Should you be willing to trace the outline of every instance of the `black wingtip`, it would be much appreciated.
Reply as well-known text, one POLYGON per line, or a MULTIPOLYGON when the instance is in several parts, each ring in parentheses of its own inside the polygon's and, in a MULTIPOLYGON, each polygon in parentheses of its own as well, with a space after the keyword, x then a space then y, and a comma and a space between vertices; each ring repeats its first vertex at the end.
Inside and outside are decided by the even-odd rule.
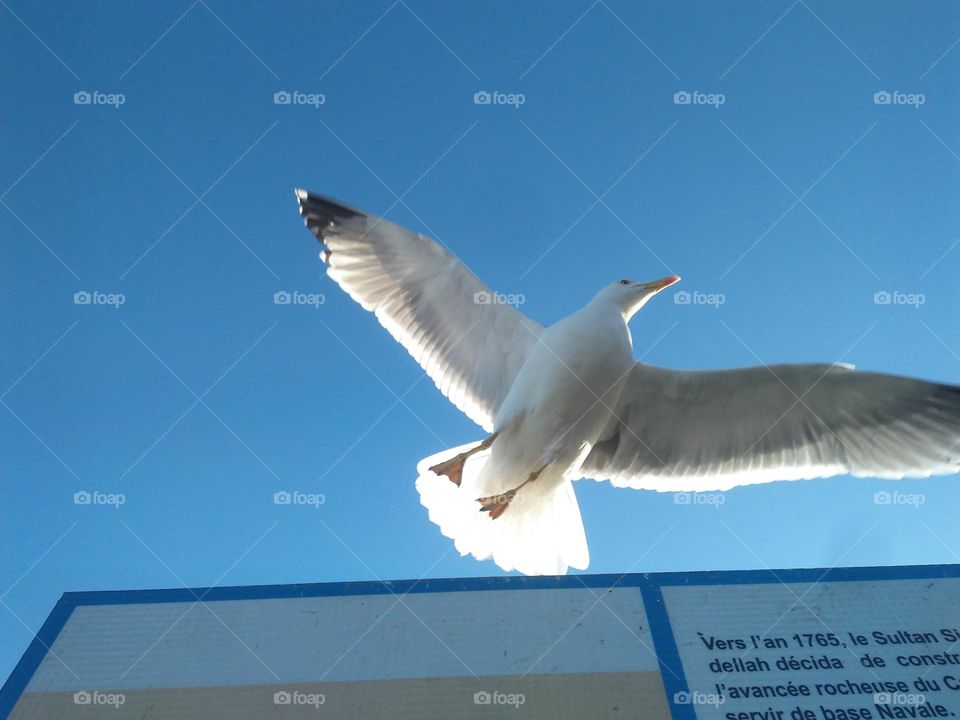
POLYGON ((333 223, 342 222, 359 217, 365 217, 365 213, 359 210, 334 199, 311 193, 298 187, 295 191, 301 214, 307 227, 320 237, 320 233, 333 223))
MULTIPOLYGON (((356 218, 366 218, 365 213, 333 199, 311 193, 301 188, 296 188, 295 191, 301 215, 306 226, 320 242, 325 244, 325 234, 332 225, 345 224, 356 218)), ((330 252, 326 247, 321 254, 321 258, 325 264, 330 264, 330 252)))

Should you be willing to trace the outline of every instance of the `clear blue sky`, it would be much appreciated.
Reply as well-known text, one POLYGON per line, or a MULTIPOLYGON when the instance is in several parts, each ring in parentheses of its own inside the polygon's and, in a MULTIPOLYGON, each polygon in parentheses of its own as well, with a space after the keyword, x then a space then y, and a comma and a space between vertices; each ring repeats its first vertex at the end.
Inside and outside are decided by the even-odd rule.
MULTIPOLYGON (((324 275, 316 243, 302 226, 291 189, 303 185, 439 237, 495 289, 526 295, 524 311, 545 324, 560 319, 613 279, 683 275, 679 290, 724 295, 722 306, 675 304, 668 291, 651 302, 632 323, 636 352, 649 362, 688 369, 796 361, 849 361, 866 368, 960 384, 958 305, 960 191, 960 8, 954 2, 834 4, 820 0, 724 3, 458 3, 411 0, 348 3, 104 2, 59 6, 4 0, 0 13, 2 316, 0 675, 5 678, 62 591, 499 574, 494 565, 460 557, 427 518, 413 485, 418 459, 483 433, 445 400, 402 348, 324 275), (324 494, 320 508, 273 505, 278 489, 324 494), (123 507, 74 505, 74 492, 123 493, 123 507), (321 307, 274 305, 282 290, 326 294, 321 307), (278 91, 324 94, 322 106, 273 104, 278 91), (478 91, 524 94, 521 106, 473 104, 478 91), (123 306, 74 304, 80 291, 123 295, 123 306), (673 103, 681 91, 723 95, 723 105, 673 103), (881 91, 904 93, 887 105, 873 102, 881 91), (890 304, 874 304, 879 292, 898 293, 890 304), (75 92, 104 93, 75 105, 75 92)), ((596 572, 956 562, 960 551, 960 481, 957 476, 897 483, 845 478, 757 486, 726 493, 721 506, 677 504, 671 495, 622 490, 589 481, 576 484, 596 572), (873 494, 883 490, 923 495, 923 505, 877 505, 873 494)))

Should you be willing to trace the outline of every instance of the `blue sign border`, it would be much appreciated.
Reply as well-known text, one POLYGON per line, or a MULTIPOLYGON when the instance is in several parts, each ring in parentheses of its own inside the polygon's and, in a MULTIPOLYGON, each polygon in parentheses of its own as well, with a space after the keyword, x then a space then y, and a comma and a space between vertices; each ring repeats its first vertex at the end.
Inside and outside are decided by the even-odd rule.
POLYGON ((713 585, 826 582, 869 580, 930 579, 960 577, 960 564, 948 565, 887 566, 843 568, 776 569, 737 571, 674 572, 642 574, 607 574, 534 577, 495 577, 348 582, 171 589, 76 592, 64 593, 0 691, 0 718, 7 718, 75 609, 81 606, 208 601, 219 601, 308 597, 480 591, 636 587, 641 593, 672 716, 676 720, 696 720, 693 705, 674 703, 676 693, 687 690, 684 672, 661 591, 663 587, 713 585))

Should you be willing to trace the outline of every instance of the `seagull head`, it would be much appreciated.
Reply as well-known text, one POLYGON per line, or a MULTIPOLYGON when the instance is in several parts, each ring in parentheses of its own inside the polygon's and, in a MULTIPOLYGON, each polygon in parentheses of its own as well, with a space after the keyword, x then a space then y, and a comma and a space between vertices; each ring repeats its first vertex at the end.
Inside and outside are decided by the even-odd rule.
POLYGON ((627 322, 652 297, 665 288, 677 283, 681 278, 675 274, 658 280, 646 282, 623 279, 611 284, 600 291, 594 299, 614 304, 622 314, 627 322))

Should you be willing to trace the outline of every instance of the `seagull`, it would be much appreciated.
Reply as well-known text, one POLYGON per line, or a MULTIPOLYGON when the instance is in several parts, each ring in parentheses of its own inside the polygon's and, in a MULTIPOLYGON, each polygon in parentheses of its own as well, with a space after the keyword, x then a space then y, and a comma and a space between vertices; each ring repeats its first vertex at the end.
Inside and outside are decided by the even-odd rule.
POLYGON ((306 225, 321 242, 328 276, 384 326, 454 405, 487 432, 485 438, 435 454, 419 462, 416 486, 429 517, 461 553, 530 575, 559 574, 589 566, 589 552, 572 481, 586 477, 634 489, 679 492, 723 491, 741 485, 849 474, 882 478, 923 477, 960 472, 960 387, 853 369, 848 363, 788 364, 705 371, 677 371, 634 361, 629 321, 654 295, 681 280, 675 275, 647 283, 623 278, 601 289, 584 307, 547 328, 507 304, 448 250, 434 240, 337 201, 299 189, 295 193, 306 225))

